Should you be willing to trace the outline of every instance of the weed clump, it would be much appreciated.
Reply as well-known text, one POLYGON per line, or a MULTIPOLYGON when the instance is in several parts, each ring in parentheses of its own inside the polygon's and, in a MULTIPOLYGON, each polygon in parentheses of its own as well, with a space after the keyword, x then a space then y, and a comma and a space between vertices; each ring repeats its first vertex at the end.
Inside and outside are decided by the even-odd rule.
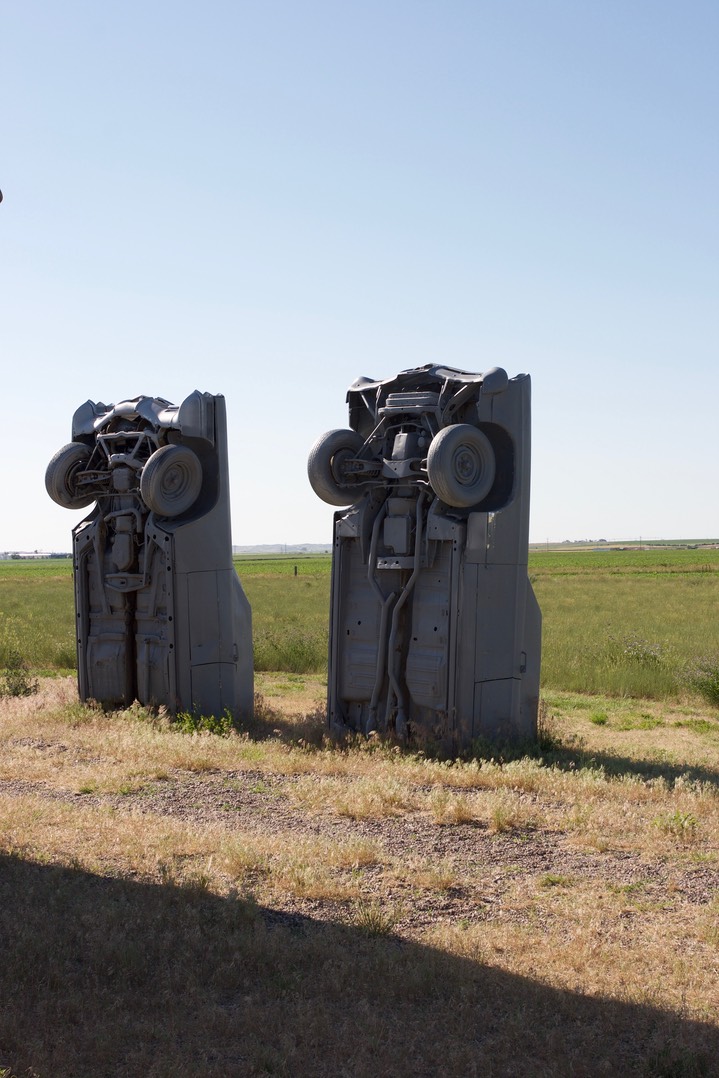
POLYGON ((695 840, 697 831, 698 821, 693 813, 677 810, 673 813, 657 817, 653 824, 666 834, 671 836, 683 844, 690 844, 695 840))
POLYGON ((713 706, 719 707, 719 660, 708 658, 699 658, 688 666, 686 676, 689 686, 702 695, 713 706))
POLYGON ((0 695, 4 696, 19 697, 29 696, 37 693, 39 686, 37 679, 32 677, 27 663, 16 649, 10 648, 6 653, 6 664, 0 676, 0 695))
POLYGON ((399 919, 397 910, 384 908, 378 901, 363 898, 358 901, 354 908, 352 922, 360 931, 371 937, 384 937, 392 934, 399 919))
POLYGON ((609 636, 606 648, 606 656, 610 665, 621 666, 625 665, 654 668, 658 667, 663 664, 665 658, 663 650, 659 644, 648 640, 636 633, 630 633, 620 636, 609 636))
POLYGON ((16 629, 10 620, 4 620, 0 626, 0 659, 3 663, 3 668, 0 677, 0 696, 21 697, 32 695, 38 691, 38 681, 31 676, 29 664, 24 656, 16 629))
POLYGON ((225 711, 221 716, 205 715, 198 712, 180 712, 172 720, 173 728, 187 734, 207 733, 227 738, 235 729, 232 716, 229 711, 225 711))

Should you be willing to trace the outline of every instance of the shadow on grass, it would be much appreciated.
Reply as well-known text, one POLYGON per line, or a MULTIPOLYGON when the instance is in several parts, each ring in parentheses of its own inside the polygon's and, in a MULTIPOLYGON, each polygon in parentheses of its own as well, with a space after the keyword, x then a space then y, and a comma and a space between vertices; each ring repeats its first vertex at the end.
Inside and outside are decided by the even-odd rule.
POLYGON ((238 726, 239 732, 247 734, 252 740, 259 741, 276 738, 289 745, 295 745, 302 741, 305 745, 319 748, 324 743, 327 733, 326 711, 322 705, 312 712, 288 716, 276 709, 260 694, 256 692, 254 700, 254 711, 251 719, 243 719, 238 726))
POLYGON ((261 1075, 371 1078, 448 1075, 632 1075, 691 1078, 713 1074, 719 1051, 719 1029, 642 1004, 586 997, 503 972, 472 958, 457 957, 388 936, 369 936, 356 926, 323 923, 262 908, 241 897, 220 898, 204 891, 100 877, 82 871, 38 864, 2 854, 0 864, 0 1066, 14 1075, 47 1078, 112 1078, 124 1074, 155 1078, 195 1074, 212 1078, 261 1075))
POLYGON ((719 785, 719 771, 715 768, 692 764, 677 764, 662 760, 644 760, 612 753, 586 749, 570 744, 566 745, 557 744, 534 753, 548 766, 553 766, 566 771, 575 771, 586 768, 601 769, 610 777, 638 777, 646 780, 653 779, 663 779, 671 786, 678 780, 707 783, 719 785))
POLYGON ((476 743, 471 757, 478 760, 492 759, 504 763, 528 757, 541 761, 547 767, 554 767, 565 771, 574 772, 584 769, 602 769, 608 777, 636 777, 647 780, 661 778, 671 786, 678 780, 708 783, 719 786, 719 769, 695 764, 677 763, 659 759, 641 759, 584 747, 580 742, 564 741, 553 736, 540 736, 539 741, 520 744, 496 745, 476 743))
MULTIPOLYGON (((646 780, 662 778, 671 786, 678 780, 708 783, 719 786, 719 769, 694 764, 679 764, 657 759, 644 760, 594 749, 588 750, 579 743, 565 742, 551 733, 540 732, 539 740, 525 743, 495 744, 478 740, 474 742, 473 751, 461 758, 505 762, 530 757, 541 761, 545 766, 567 771, 576 771, 587 768, 602 769, 609 776, 618 778, 635 776, 646 780)), ((301 740, 306 746, 319 747, 327 743, 328 734, 325 709, 321 708, 310 714, 289 717, 274 709, 258 694, 255 699, 255 712, 252 721, 243 723, 240 729, 254 740, 277 738, 287 744, 298 744, 301 740)), ((431 746, 423 745, 424 755, 441 760, 449 758, 440 745, 434 751, 431 746)), ((417 745, 399 749, 412 755, 417 749, 417 745)), ((387 746, 397 745, 394 741, 388 739, 387 746)), ((358 741, 365 744, 365 739, 358 735, 358 741)))

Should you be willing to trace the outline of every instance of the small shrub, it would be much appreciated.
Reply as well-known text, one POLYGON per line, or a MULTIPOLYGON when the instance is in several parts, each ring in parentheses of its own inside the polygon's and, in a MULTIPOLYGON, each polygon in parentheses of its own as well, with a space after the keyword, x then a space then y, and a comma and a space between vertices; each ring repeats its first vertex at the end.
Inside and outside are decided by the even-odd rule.
POLYGON ((207 733, 223 737, 228 737, 233 731, 234 727, 232 717, 227 710, 223 715, 217 716, 211 715, 207 716, 196 712, 180 712, 172 721, 173 727, 186 734, 207 733))
POLYGON ((675 812, 655 819, 654 824, 663 832, 676 838, 683 843, 689 843, 695 840, 698 821, 694 814, 677 810, 675 812))
POLYGON ((719 707, 719 661, 715 659, 701 658, 688 665, 686 677, 690 687, 699 693, 712 705, 719 707))
POLYGON ((491 831, 497 834, 514 830, 522 825, 523 819, 517 800, 504 794, 493 805, 490 812, 489 827, 491 831))
POLYGON ((600 711, 601 712, 596 712, 590 715, 590 720, 593 724, 602 726, 608 724, 608 716, 606 712, 600 711))
POLYGON ((612 665, 622 666, 629 665, 652 668, 662 665, 664 658, 661 646, 646 639, 635 633, 631 633, 620 636, 609 636, 607 643, 607 658, 612 665))
POLYGON ((366 899, 361 899, 356 904, 354 908, 353 923, 362 931, 371 936, 388 936, 394 929, 398 919, 396 911, 385 909, 380 903, 366 899))
POLYGON ((17 650, 10 648, 6 654, 6 665, 0 677, 0 696, 23 697, 37 693, 39 686, 37 679, 31 676, 28 665, 17 650))

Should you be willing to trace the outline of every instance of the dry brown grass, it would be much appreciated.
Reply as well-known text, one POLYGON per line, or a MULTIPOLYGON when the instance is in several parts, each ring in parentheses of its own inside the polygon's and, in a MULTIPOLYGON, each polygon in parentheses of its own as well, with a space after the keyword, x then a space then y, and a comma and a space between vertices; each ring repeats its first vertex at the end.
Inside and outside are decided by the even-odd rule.
POLYGON ((323 687, 306 679, 264 706, 250 734, 189 736, 135 708, 111 715, 78 706, 72 681, 45 681, 37 698, 0 699, 0 994, 0 1065, 41 1075, 277 1075, 570 1074, 710 1075, 719 1051, 719 737, 713 716, 688 703, 680 709, 640 702, 553 697, 547 747, 541 756, 448 763, 371 743, 338 748, 324 742, 314 712, 323 687), (593 709, 608 717, 594 724, 593 709))

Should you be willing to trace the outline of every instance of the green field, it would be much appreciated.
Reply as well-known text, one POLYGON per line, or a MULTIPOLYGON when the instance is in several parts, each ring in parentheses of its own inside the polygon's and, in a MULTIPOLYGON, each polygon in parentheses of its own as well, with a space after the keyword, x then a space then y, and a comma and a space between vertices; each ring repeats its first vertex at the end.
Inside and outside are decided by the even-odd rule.
MULTIPOLYGON (((641 550, 536 550, 530 554, 530 574, 543 614, 542 684, 545 689, 639 697, 678 698, 701 687, 712 702, 719 701, 719 635, 715 626, 719 601, 719 550, 652 548, 641 550)), ((234 559, 253 610, 253 639, 256 670, 322 674, 326 669, 330 559, 328 555, 287 556, 270 558, 247 556, 234 559)), ((70 671, 74 665, 72 574, 70 560, 0 561, 0 665, 5 666, 10 655, 20 654, 33 671, 50 673, 70 671)))
POLYGON ((530 558, 530 573, 543 614, 543 656, 542 683, 545 688, 660 698, 680 695, 697 684, 710 682, 719 665, 719 637, 716 620, 719 598, 719 550, 649 550, 534 553, 530 558))
POLYGON ((327 555, 299 557, 258 558, 236 558, 235 563, 253 611, 253 638, 255 669, 263 671, 280 670, 295 673, 319 673, 326 670, 328 645, 328 623, 331 557, 327 555))

